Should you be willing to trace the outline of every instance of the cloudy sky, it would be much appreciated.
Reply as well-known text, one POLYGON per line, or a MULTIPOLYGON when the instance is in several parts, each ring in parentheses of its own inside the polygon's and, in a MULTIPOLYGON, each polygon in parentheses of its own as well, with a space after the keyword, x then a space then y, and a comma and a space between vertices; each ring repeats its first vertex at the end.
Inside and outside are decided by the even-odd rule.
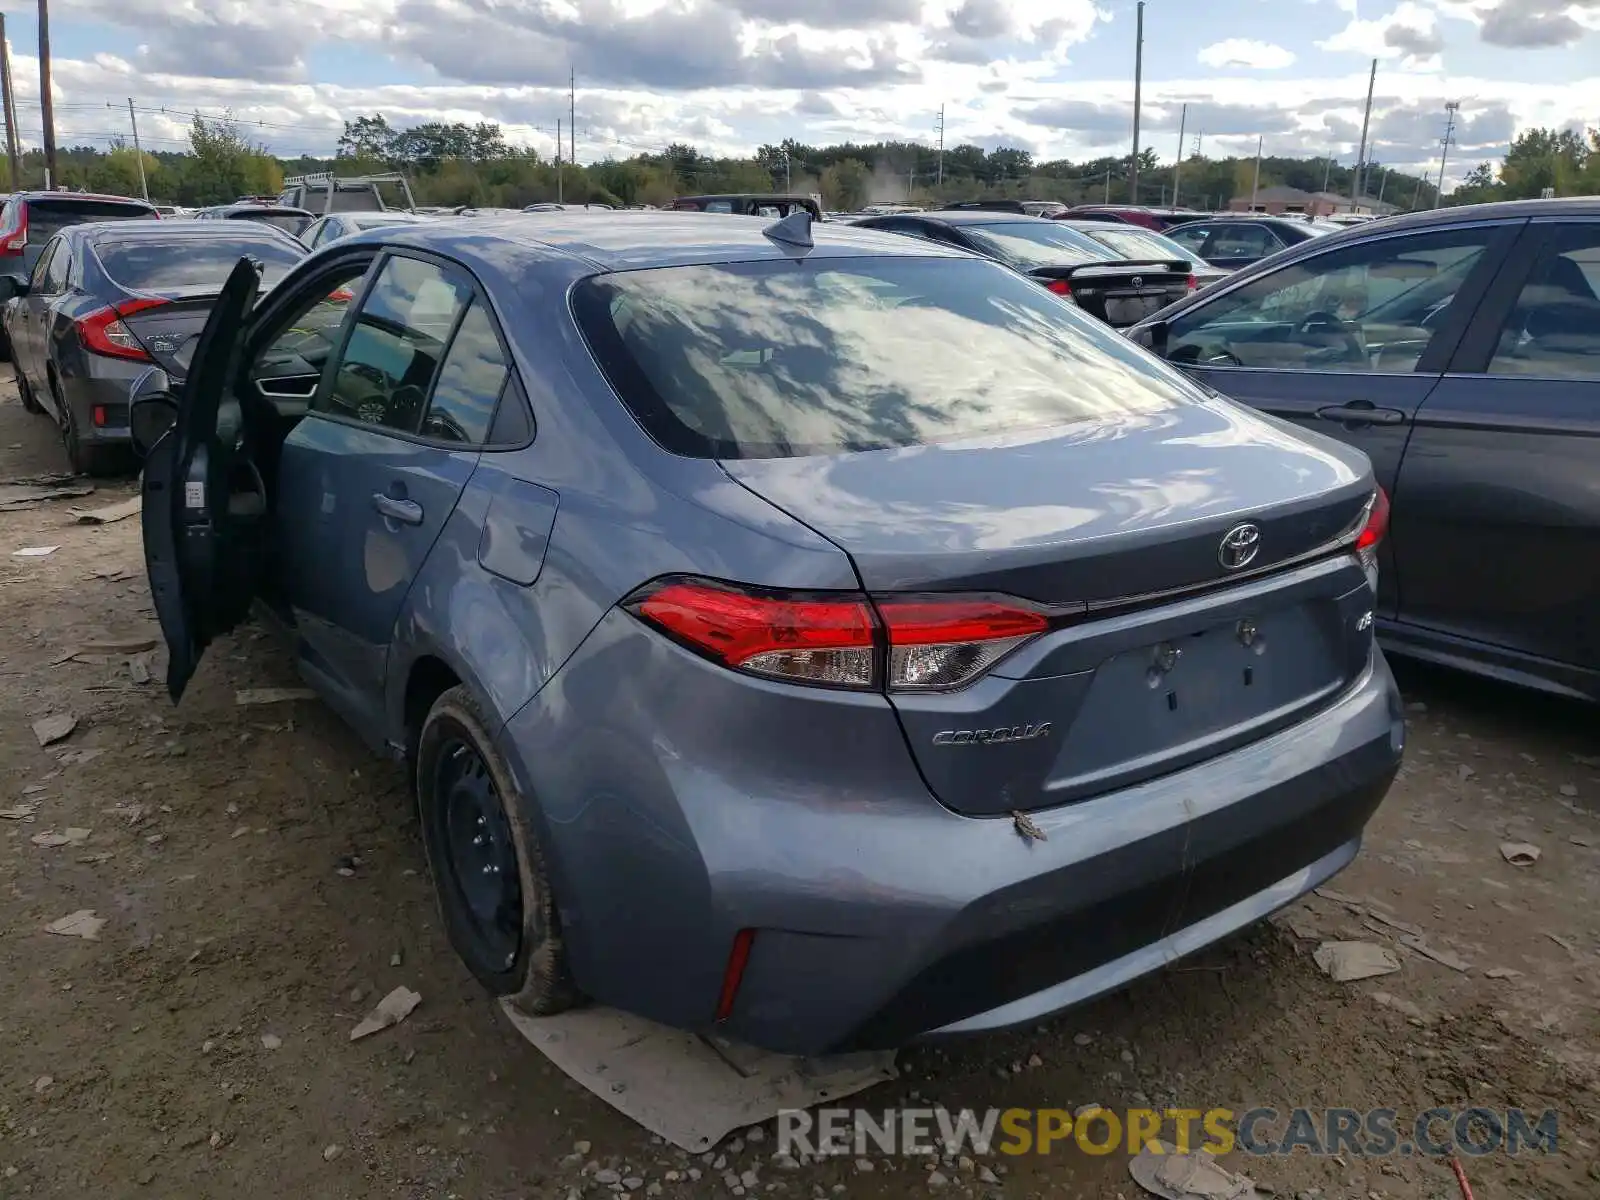
MULTIPOLYGON (((565 109, 568 68, 577 72, 578 159, 590 161, 688 141, 711 153, 736 153, 789 136, 810 144, 900 137, 932 141, 941 104, 948 142, 1019 146, 1047 158, 1126 153, 1131 134, 1134 14, 1130 0, 382 0, 52 0, 57 140, 103 144, 127 130, 130 95, 150 148, 182 149, 186 114, 232 108, 278 154, 327 153, 347 117, 380 110, 396 125, 435 120, 498 120, 516 138, 548 151, 565 109)), ((1462 104, 1450 176, 1499 153, 1520 126, 1600 124, 1600 0, 1151 0, 1146 9, 1143 139, 1167 162, 1177 153, 1180 109, 1188 104, 1187 142, 1210 155, 1253 152, 1259 135, 1269 152, 1354 158, 1369 62, 1379 60, 1374 116, 1375 159, 1399 167, 1436 167, 1447 99, 1462 104)), ((8 28, 22 137, 37 145, 40 117, 34 5, 15 6, 8 28)))

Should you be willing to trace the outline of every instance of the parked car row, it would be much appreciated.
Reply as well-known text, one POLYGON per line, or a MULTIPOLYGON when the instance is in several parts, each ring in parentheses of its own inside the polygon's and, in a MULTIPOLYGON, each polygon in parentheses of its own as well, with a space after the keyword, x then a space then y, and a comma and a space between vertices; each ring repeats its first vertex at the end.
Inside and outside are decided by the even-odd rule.
POLYGON ((1399 766, 1405 722, 1383 647, 1600 701, 1600 518, 1589 453, 1600 433, 1600 201, 1465 207, 1314 234, 1199 288, 1204 249, 1129 223, 1050 219, 991 205, 826 223, 805 203, 715 212, 479 212, 470 222, 325 212, 312 250, 261 221, 100 223, 57 231, 6 320, 68 321, 42 343, 18 334, 18 380, 39 404, 58 340, 74 360, 127 355, 114 415, 102 363, 78 371, 143 452, 146 561, 177 701, 211 642, 261 610, 306 679, 371 746, 411 764, 425 844, 452 946, 487 989, 537 1013, 592 999, 676 1025, 803 1054, 1037 1022, 1258 920, 1343 869, 1399 766), (176 231, 187 243, 182 270, 151 247, 176 231), (61 253, 67 289, 41 291, 61 253))

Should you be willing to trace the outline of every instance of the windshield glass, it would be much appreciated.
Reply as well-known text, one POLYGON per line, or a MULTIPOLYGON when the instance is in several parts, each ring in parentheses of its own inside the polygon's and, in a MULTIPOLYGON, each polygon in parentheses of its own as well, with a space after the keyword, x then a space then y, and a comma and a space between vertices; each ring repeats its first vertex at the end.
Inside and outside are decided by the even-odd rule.
POLYGON ((1024 268, 1073 265, 1106 260, 1107 256, 1103 248, 1085 234, 1044 220, 965 225, 960 227, 975 243, 1002 260, 1024 268))
POLYGON ((1124 257, 1137 260, 1154 259, 1181 259, 1193 265, 1207 265, 1191 249, 1183 246, 1169 238, 1152 231, 1129 227, 1124 229, 1096 229, 1089 235, 1124 257))
POLYGON ((233 220, 248 220, 275 226, 296 237, 310 222, 310 218, 298 213, 278 210, 238 210, 230 215, 233 220))
POLYGON ((577 285, 573 302, 580 328, 619 397, 649 434, 669 451, 695 457, 768 458, 873 450, 1082 422, 1125 419, 1168 410, 1189 394, 1180 376, 1105 326, 1020 275, 982 260, 884 257, 674 267, 599 275, 577 285))
POLYGON ((272 286, 306 255, 304 250, 268 237, 203 237, 191 235, 163 236, 155 235, 120 240, 102 239, 95 242, 94 249, 109 278, 128 291, 158 291, 212 286, 218 290, 241 258, 248 257, 262 264, 263 288, 272 286))

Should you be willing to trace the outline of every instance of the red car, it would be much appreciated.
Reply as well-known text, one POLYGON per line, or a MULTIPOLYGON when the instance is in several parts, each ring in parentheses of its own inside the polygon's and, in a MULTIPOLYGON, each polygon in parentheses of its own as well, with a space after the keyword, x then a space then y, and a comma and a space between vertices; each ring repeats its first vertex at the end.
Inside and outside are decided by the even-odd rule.
POLYGON ((1091 205, 1079 205, 1062 214, 1052 214, 1052 219, 1102 220, 1138 225, 1161 233, 1173 225, 1209 215, 1204 211, 1181 208, 1132 206, 1128 205, 1091 205))

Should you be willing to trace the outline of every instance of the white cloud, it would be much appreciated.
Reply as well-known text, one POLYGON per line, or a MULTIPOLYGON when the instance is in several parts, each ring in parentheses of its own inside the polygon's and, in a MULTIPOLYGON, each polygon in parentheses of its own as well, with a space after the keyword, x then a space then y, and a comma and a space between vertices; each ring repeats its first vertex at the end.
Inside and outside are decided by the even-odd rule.
POLYGON ((1275 44, 1249 39, 1228 39, 1202 48, 1196 57, 1200 64, 1218 69, 1241 68, 1261 70, 1275 70, 1288 67, 1296 61, 1296 55, 1291 51, 1275 44))
POLYGON ((1402 0, 1390 14, 1374 19, 1362 19, 1351 9, 1351 19, 1345 28, 1331 37, 1317 42, 1317 47, 1330 52, 1351 52, 1370 58, 1403 60, 1406 65, 1416 70, 1437 70, 1441 65, 1440 54, 1444 47, 1444 41, 1437 28, 1437 18, 1433 9, 1411 0, 1402 0))

